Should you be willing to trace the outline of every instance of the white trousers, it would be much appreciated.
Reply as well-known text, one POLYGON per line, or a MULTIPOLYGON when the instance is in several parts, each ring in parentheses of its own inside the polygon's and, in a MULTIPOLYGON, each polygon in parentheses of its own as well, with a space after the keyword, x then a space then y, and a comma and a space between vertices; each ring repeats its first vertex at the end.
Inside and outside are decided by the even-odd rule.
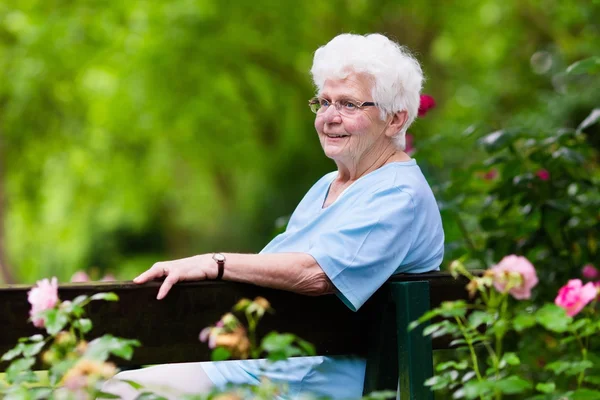
POLYGON ((169 399, 175 399, 185 394, 194 394, 207 393, 213 388, 213 384, 202 367, 202 363, 196 362, 194 363, 184 363, 160 365, 134 370, 130 370, 121 372, 103 385, 102 391, 116 395, 125 400, 134 400, 141 392, 141 390, 137 390, 121 380, 129 380, 138 383, 148 389, 169 399))

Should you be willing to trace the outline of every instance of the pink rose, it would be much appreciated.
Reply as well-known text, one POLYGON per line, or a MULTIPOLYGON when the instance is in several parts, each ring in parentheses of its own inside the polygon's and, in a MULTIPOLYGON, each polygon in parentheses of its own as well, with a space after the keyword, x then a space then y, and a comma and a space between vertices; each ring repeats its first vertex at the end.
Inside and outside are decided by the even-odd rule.
POLYGON ((545 169, 541 169, 536 172, 536 176, 540 179, 544 181, 545 181, 549 180, 550 176, 550 174, 548 170, 545 169))
POLYGON ((89 282, 90 280, 90 278, 86 272, 82 271, 78 271, 71 277, 70 282, 74 283, 85 282, 89 282))
POLYGON ((596 287, 593 282, 589 282, 585 285, 583 285, 581 280, 577 279, 568 280, 568 283, 560 289, 555 300, 556 305, 566 310, 567 314, 572 317, 579 313, 589 302, 596 298, 598 292, 596 287))
POLYGON ((58 294, 58 285, 57 278, 53 277, 51 281, 45 279, 38 281, 36 286, 31 289, 28 293, 28 301, 31 305, 30 316, 34 325, 39 328, 44 327, 44 322, 42 318, 36 318, 37 314, 42 311, 54 308, 59 301, 58 294))
POLYGON ((494 287, 500 292, 505 294, 506 290, 516 299, 529 299, 531 295, 531 289, 538 284, 538 280, 535 268, 525 257, 513 255, 510 255, 503 258, 498 264, 491 268, 493 275, 493 281, 494 287))
POLYGON ((414 151, 413 140, 414 139, 412 135, 408 133, 405 136, 405 147, 404 151, 407 153, 411 153, 414 151))
POLYGON ((599 272, 593 265, 589 264, 585 265, 582 269, 582 276, 588 280, 592 280, 598 278, 599 274, 599 272))
POLYGON ((483 175, 483 178, 486 180, 492 180, 496 178, 498 173, 496 169, 491 169, 483 175))
POLYGON ((421 117, 425 115, 428 111, 436 106, 436 102, 435 102, 434 98, 428 95, 421 95, 420 98, 420 103, 418 111, 418 116, 421 117))
POLYGON ((114 275, 109 273, 110 274, 106 274, 101 280, 101 282, 109 282, 116 281, 116 279, 114 275))
POLYGON ((216 347, 216 343, 218 335, 220 331, 220 329, 212 327, 206 327, 200 332, 199 339, 202 342, 207 342, 208 340, 208 344, 209 348, 213 349, 216 347))

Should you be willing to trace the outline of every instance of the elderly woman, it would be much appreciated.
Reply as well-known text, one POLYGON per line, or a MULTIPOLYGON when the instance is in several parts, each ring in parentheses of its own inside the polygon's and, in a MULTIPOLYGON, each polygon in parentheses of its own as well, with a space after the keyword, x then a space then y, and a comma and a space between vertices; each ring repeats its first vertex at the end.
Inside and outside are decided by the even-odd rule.
MULTIPOLYGON (((431 190, 415 160, 404 152, 406 131, 417 115, 423 78, 419 63, 402 47, 379 34, 361 35, 341 34, 316 51, 311 71, 318 95, 309 102, 310 109, 316 114, 314 125, 325 155, 335 162, 337 169, 318 180, 295 209, 285 232, 276 237, 258 254, 215 253, 198 255, 183 259, 157 263, 133 281, 140 284, 156 278, 166 277, 156 297, 162 300, 177 281, 219 279, 248 283, 311 295, 334 293, 352 310, 356 310, 392 275, 398 273, 420 273, 438 269, 443 256, 444 235, 439 211, 431 190)), ((168 385, 186 392, 202 392, 231 383, 257 383, 261 374, 289 385, 289 398, 306 391, 336 399, 361 397, 366 361, 355 358, 306 357, 295 358, 269 366, 261 360, 235 361, 168 365, 121 373, 118 377, 147 383, 168 385)), ((106 390, 117 390, 115 382, 106 390)))

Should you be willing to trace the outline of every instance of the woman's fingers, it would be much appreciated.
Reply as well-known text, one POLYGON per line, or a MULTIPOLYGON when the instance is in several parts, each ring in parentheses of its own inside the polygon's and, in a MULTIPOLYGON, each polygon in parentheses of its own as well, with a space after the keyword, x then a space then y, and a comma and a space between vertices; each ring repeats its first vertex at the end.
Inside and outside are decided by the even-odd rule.
POLYGON ((164 298, 173 286, 173 285, 177 283, 179 279, 176 272, 170 272, 165 279, 159 290, 157 297, 158 301, 164 298))
POLYGON ((167 267, 162 267, 158 264, 162 263, 155 263, 151 268, 141 274, 137 277, 133 279, 133 282, 139 284, 147 282, 151 280, 160 278, 168 274, 166 272, 167 267))

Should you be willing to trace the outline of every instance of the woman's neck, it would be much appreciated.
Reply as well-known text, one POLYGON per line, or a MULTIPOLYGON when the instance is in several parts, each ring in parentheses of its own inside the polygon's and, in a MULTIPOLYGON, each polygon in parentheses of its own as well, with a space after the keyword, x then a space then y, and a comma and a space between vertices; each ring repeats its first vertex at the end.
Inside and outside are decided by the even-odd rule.
POLYGON ((411 158, 404 152, 395 148, 391 148, 381 152, 375 157, 368 159, 359 160, 355 162, 351 162, 345 163, 341 161, 336 161, 338 169, 338 175, 336 179, 340 184, 350 184, 371 172, 372 172, 386 164, 397 161, 409 161, 411 158))

